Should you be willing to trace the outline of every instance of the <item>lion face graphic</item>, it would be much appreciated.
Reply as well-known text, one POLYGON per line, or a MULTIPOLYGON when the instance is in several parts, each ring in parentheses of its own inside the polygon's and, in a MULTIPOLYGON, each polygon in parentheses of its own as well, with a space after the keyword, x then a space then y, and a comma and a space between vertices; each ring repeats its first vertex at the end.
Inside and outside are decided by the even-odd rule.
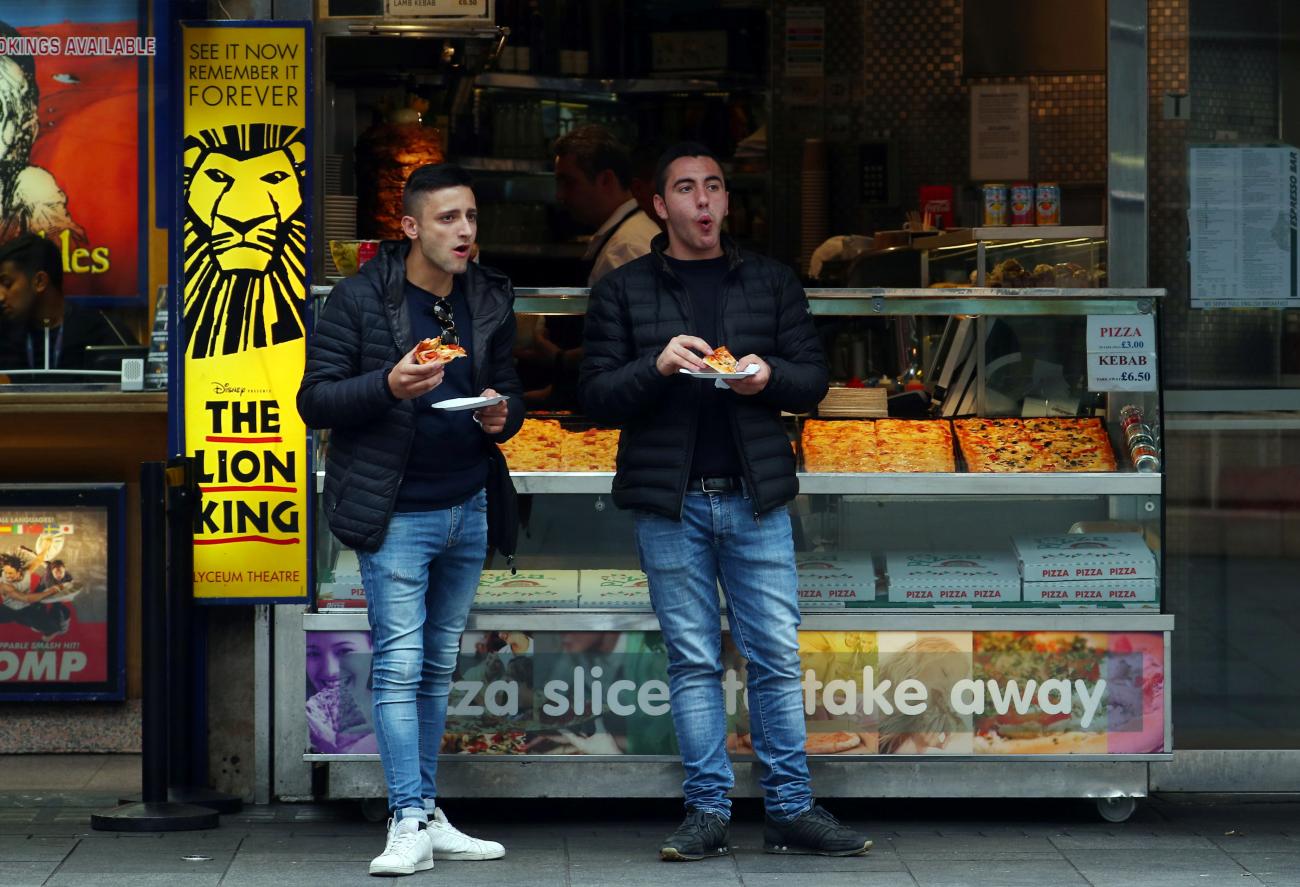
POLYGON ((254 124, 205 131, 186 137, 184 151, 186 197, 184 231, 185 328, 187 353, 192 359, 229 354, 290 341, 303 337, 302 305, 306 280, 306 252, 304 191, 306 151, 301 127, 254 124))

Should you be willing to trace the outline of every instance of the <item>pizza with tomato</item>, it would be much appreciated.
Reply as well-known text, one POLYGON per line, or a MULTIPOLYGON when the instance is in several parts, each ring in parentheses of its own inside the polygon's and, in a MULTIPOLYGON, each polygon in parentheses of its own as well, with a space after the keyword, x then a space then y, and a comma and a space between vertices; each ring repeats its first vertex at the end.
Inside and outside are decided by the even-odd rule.
POLYGON ((437 361, 447 363, 455 359, 468 356, 466 350, 458 344, 443 344, 440 337, 431 339, 427 338, 418 343, 415 349, 415 358, 417 363, 425 364, 437 361))
POLYGON ((706 365, 717 372, 724 373, 732 373, 737 372, 737 361, 725 345, 721 345, 714 349, 711 355, 703 358, 706 365))
POLYGON ((957 440, 971 472, 1064 472, 1087 471, 1112 472, 1118 469, 1105 427, 1099 418, 975 418, 954 420, 957 440))

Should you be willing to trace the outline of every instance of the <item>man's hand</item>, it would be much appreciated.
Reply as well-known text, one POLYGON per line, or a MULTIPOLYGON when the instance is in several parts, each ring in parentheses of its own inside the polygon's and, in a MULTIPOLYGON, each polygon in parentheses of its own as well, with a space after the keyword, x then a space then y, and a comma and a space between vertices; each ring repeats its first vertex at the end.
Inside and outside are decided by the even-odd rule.
POLYGON ((703 340, 695 336, 679 335, 671 339, 657 358, 655 365, 658 372, 665 377, 670 376, 680 369, 699 371, 706 368, 700 356, 712 354, 713 349, 703 340))
POLYGON ((403 400, 414 398, 433 390, 443 381, 444 364, 440 360, 420 365, 415 358, 415 348, 412 348, 394 367, 388 375, 387 382, 389 389, 396 398, 403 400))
MULTIPOLYGON (((475 410, 474 415, 475 419, 486 434, 494 435, 503 432, 508 416, 508 401, 504 401, 475 410)), ((498 393, 489 387, 483 391, 480 396, 485 397, 495 397, 498 393)))
POLYGON ((757 365, 759 368, 757 372, 751 376, 740 380, 726 380, 726 384, 734 391, 741 395, 755 395, 762 391, 767 385, 771 376, 771 369, 769 365, 756 355, 750 354, 737 359, 737 371, 742 371, 750 365, 757 365))

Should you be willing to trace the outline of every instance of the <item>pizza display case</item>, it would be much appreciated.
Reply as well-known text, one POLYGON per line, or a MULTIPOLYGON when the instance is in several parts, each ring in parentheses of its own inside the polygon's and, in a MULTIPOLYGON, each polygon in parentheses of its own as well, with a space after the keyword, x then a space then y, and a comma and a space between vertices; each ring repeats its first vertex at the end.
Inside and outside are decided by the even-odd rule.
MULTIPOLYGON (((1167 668, 1173 618, 1163 611, 1161 591, 1162 492, 1157 310, 1163 290, 1082 289, 809 290, 810 304, 831 359, 834 390, 815 415, 785 418, 800 470, 800 495, 790 506, 798 563, 809 753, 819 795, 1070 796, 1094 799, 1106 818, 1124 819, 1147 790, 1149 763, 1171 758, 1167 668), (906 326, 880 390, 859 387, 852 346, 846 367, 834 357, 847 335, 906 326)), ((465 635, 440 776, 444 793, 504 796, 663 796, 679 792, 680 768, 668 713, 665 652, 635 552, 632 518, 610 500, 616 438, 567 410, 531 414, 510 459, 524 519, 515 574, 489 562, 465 635)), ((310 609, 278 607, 274 618, 276 791, 280 797, 379 798, 384 786, 369 722, 367 623, 355 559, 317 522, 317 599, 310 609)), ((724 633, 724 679, 739 795, 759 794, 744 708, 744 664, 724 633)), ((517 313, 562 320, 585 313, 586 289, 517 290, 517 313)))

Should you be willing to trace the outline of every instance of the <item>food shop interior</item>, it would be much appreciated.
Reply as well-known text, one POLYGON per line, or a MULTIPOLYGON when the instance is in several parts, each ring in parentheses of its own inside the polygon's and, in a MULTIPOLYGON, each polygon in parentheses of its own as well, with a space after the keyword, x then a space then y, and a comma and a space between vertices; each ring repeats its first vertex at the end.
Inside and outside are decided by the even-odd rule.
MULTIPOLYGON (((625 719, 582 717, 582 701, 602 698, 596 663, 641 687, 663 669, 662 645, 633 542, 632 519, 609 499, 619 432, 585 420, 574 395, 587 291, 583 256, 589 236, 555 199, 553 142, 577 126, 599 123, 632 148, 634 186, 651 178, 656 154, 679 139, 704 142, 722 159, 730 196, 729 235, 799 270, 830 366, 833 388, 814 413, 785 417, 802 493, 792 504, 805 661, 821 681, 863 674, 864 662, 896 675, 956 656, 955 671, 977 679, 1112 681, 1103 728, 1083 699, 1020 716, 963 714, 944 729, 898 728, 862 706, 848 713, 831 698, 810 703, 809 753, 839 757, 941 755, 966 759, 971 771, 932 770, 924 788, 898 768, 846 771, 832 792, 987 794, 1146 794, 1149 764, 1170 758, 1172 731, 1164 691, 1173 623, 1164 601, 1164 480, 1158 325, 1164 290, 1147 288, 1133 216, 1109 206, 1107 52, 1114 70, 1136 50, 1107 46, 1106 3, 1072 4, 1068 19, 1031 2, 829 3, 526 2, 500 2, 494 28, 459 33, 439 23, 389 30, 328 2, 318 28, 317 312, 333 280, 357 272, 375 240, 398 235, 400 186, 414 166, 448 159, 472 170, 480 212, 478 261, 508 271, 517 290, 517 358, 530 416, 506 449, 524 520, 515 572, 489 562, 470 620, 458 676, 466 690, 527 672, 525 703, 469 699, 452 716, 442 751, 470 765, 448 774, 458 788, 483 793, 554 793, 560 767, 578 767, 564 792, 674 793, 673 746, 647 698, 625 719), (505 774, 472 763, 511 756, 549 764, 505 774), (1019 759, 1024 780, 983 779, 984 769, 1019 759)), ((315 603, 275 619, 277 674, 297 677, 276 682, 277 796, 375 797, 383 793, 363 680, 321 682, 316 663, 333 654, 362 675, 370 652, 357 559, 317 523, 315 603)), ((742 791, 756 791, 744 718, 732 727, 742 791)), ((1124 817, 1132 807, 1106 801, 1102 814, 1124 817)), ((329 441, 316 438, 318 470, 329 441)))

